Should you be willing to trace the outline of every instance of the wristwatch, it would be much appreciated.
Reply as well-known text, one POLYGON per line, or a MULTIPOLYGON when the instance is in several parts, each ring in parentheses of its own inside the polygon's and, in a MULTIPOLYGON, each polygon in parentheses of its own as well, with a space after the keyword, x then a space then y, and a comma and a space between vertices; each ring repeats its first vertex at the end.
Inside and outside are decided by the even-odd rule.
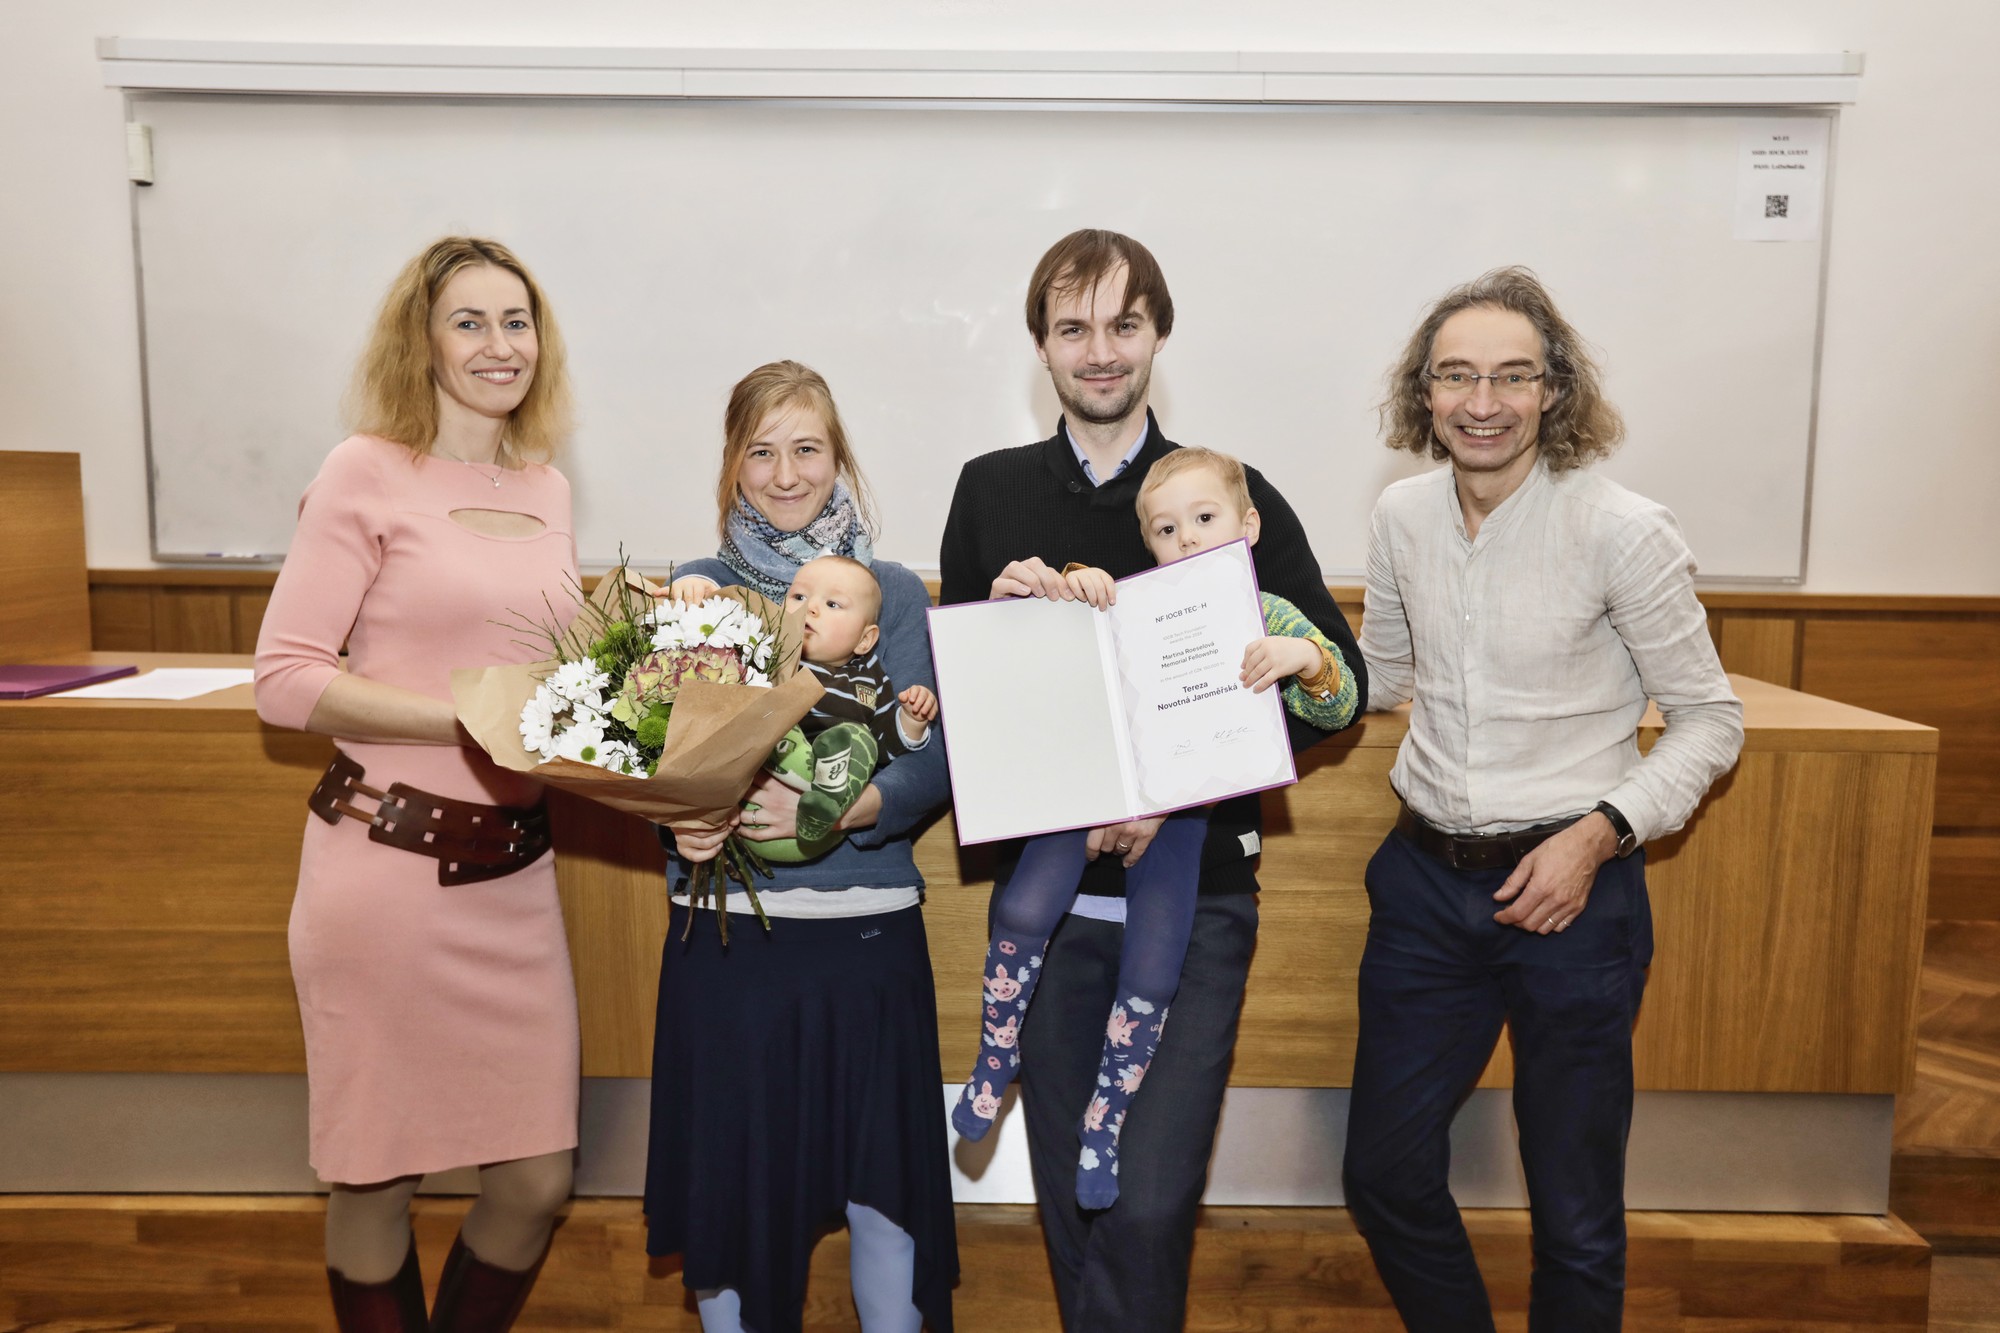
POLYGON ((1614 854, 1619 860, 1629 857, 1640 845, 1629 822, 1617 808, 1609 803, 1600 801, 1593 809, 1593 813, 1602 813, 1612 826, 1618 838, 1614 854))

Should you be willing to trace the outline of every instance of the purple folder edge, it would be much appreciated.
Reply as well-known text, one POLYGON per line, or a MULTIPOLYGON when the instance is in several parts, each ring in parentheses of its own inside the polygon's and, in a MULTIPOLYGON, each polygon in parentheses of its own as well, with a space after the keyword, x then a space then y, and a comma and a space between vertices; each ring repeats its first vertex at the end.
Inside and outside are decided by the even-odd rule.
MULTIPOLYGON (((1288 778, 1236 791, 1212 799, 1134 815, 1128 818, 1149 818, 1167 816, 1186 810, 1202 808, 1237 797, 1295 785, 1298 781, 1296 757, 1288 747, 1285 758, 1292 775, 1288 778)), ((1093 823, 1057 826, 1025 833, 1013 833, 973 839, 959 838, 960 847, 1037 837, 1046 834, 1099 827, 1093 823)), ((976 601, 926 608, 927 619, 960 608, 1000 602, 1017 602, 1022 598, 989 598, 976 601)), ((933 679, 937 682, 940 704, 940 723, 944 724, 943 703, 948 693, 932 642, 933 679)), ((1248 555, 1252 549, 1246 539, 1239 539, 1184 558, 1194 559, 1241 544, 1248 555)), ((948 773, 955 795, 957 788, 955 761, 947 737, 945 745, 948 773)), ((1166 565, 1157 565, 1115 581, 1124 584, 1181 562, 1173 561, 1166 565)), ((1261 586, 1257 578, 1255 559, 1251 554, 1248 564, 1261 618, 1261 586)))
POLYGON ((98 666, 67 664, 24 664, 0 667, 0 700, 13 700, 34 698, 135 675, 139 669, 136 665, 98 666))

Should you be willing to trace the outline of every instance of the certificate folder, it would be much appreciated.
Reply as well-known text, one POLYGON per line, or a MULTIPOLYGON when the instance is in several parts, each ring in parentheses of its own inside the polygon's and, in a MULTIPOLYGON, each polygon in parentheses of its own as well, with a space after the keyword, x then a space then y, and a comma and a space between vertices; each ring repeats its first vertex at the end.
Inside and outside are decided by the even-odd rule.
POLYGON ((1018 598, 931 608, 929 623, 960 841, 964 845, 1067 829, 1095 827, 1201 805, 1297 781, 1278 686, 1253 695, 1238 679, 1246 646, 1266 632, 1248 543, 1239 541, 1117 581, 1117 604, 1101 613, 1084 603, 1018 598))
POLYGON ((0 699, 22 699, 36 697, 137 674, 136 665, 109 666, 67 665, 0 665, 0 699))

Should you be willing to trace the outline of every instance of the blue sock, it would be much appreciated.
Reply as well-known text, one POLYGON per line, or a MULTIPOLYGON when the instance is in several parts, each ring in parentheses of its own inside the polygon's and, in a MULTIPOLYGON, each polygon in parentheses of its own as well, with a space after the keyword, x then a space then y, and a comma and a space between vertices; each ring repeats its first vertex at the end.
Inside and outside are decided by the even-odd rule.
POLYGON ((982 1036, 973 1071, 952 1114, 953 1126, 968 1141, 981 1140, 992 1127, 1004 1093, 1018 1073, 1020 1062, 1018 1039, 1020 1026, 1040 973, 1047 937, 1025 937, 996 932, 989 946, 983 991, 982 1036))
POLYGON ((1108 1208, 1118 1199, 1118 1143, 1133 1099, 1155 1055, 1167 1017, 1167 1002, 1131 993, 1115 1002, 1109 1016, 1095 1092, 1079 1125, 1080 1149, 1076 1191, 1079 1207, 1094 1210, 1108 1208))

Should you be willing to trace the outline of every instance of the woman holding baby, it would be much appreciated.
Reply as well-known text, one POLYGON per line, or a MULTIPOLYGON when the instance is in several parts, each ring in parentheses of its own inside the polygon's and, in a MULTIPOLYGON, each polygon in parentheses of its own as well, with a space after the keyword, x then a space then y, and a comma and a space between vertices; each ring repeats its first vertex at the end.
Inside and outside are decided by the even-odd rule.
POLYGON ((929 725, 935 713, 923 582, 904 566, 873 558, 868 493, 825 380, 806 366, 785 360, 752 370, 730 393, 717 495, 721 544, 716 556, 680 565, 672 595, 693 600, 720 586, 747 586, 798 609, 804 661, 827 691, 805 728, 814 777, 802 791, 767 773, 752 786, 735 829, 683 823, 668 830, 674 905, 661 971, 646 1205, 650 1254, 683 1256, 683 1283, 695 1292, 704 1333, 798 1333, 812 1246, 820 1234, 845 1222, 851 1232, 853 1294, 865 1333, 949 1333, 957 1263, 933 985, 912 836, 950 797, 944 754, 929 725), (689 922, 686 883, 691 864, 715 857, 730 832, 806 860, 775 861, 757 889, 771 929, 759 928, 745 894, 730 894, 724 906, 741 915, 725 949, 712 922, 689 922))

